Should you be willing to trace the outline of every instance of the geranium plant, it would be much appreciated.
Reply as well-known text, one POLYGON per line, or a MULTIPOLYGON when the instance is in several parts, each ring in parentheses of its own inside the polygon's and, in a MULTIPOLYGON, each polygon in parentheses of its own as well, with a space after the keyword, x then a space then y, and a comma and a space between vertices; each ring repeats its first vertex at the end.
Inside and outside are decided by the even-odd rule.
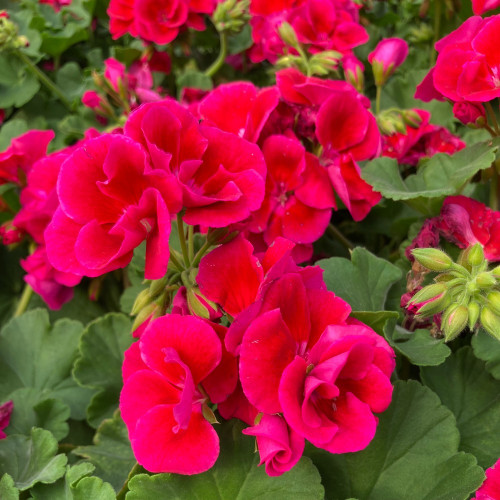
POLYGON ((500 500, 500 205, 500 1, 438 0, 0 0, 0 498, 121 500, 269 498, 387 500, 500 500))

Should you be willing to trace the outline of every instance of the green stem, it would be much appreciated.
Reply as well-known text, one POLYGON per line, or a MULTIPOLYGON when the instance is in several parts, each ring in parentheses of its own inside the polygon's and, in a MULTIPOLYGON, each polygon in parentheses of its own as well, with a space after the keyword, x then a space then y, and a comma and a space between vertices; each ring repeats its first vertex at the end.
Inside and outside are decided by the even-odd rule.
POLYGON ((194 258, 194 228, 191 224, 188 227, 188 255, 190 262, 192 262, 194 258))
POLYGON ((435 0, 434 23, 434 32, 433 43, 431 48, 430 65, 433 66, 436 61, 436 57, 435 43, 439 40, 440 36, 441 21, 442 11, 442 0, 435 0))
POLYGON ((497 168, 493 164, 493 176, 491 180, 490 186, 489 201, 489 205, 491 209, 497 211, 499 208, 498 200, 499 182, 499 174, 497 168))
POLYGON ((493 128, 496 133, 496 135, 500 135, 500 127, 496 118, 495 112, 490 102, 486 102, 485 105, 488 112, 491 117, 491 124, 493 128))
POLYGON ((375 112, 377 116, 380 113, 381 97, 382 86, 378 85, 376 87, 376 93, 375 112))
POLYGON ((124 500, 129 490, 128 485, 130 479, 134 476, 141 472, 142 472, 143 468, 142 467, 139 463, 136 463, 131 470, 128 475, 127 479, 121 489, 118 493, 116 497, 116 500, 124 500))
POLYGON ((56 96, 67 109, 72 112, 71 104, 63 93, 50 78, 49 78, 33 63, 29 57, 19 50, 15 51, 15 53, 23 62, 27 67, 27 69, 33 73, 38 79, 52 94, 56 96))
POLYGON ((190 264, 190 261, 187 247, 183 221, 182 222, 182 217, 179 213, 177 216, 178 235, 186 268, 189 268, 190 264))
POLYGON ((184 270, 184 267, 182 266, 172 250, 170 252, 170 260, 174 267, 180 272, 184 270))
POLYGON ((17 306, 13 317, 18 317, 22 315, 26 310, 32 296, 33 292, 33 290, 30 285, 26 283, 20 299, 17 306))
POLYGON ((212 244, 207 241, 204 244, 196 254, 192 262, 192 267, 197 267, 201 259, 212 245, 212 244))
POLYGON ((353 250, 354 246, 351 241, 347 238, 334 226, 330 223, 327 228, 330 234, 331 234, 337 239, 349 250, 353 250))
POLYGON ((225 31, 219 32, 220 38, 220 49, 219 54, 217 58, 205 71, 205 76, 213 77, 217 73, 224 63, 227 55, 227 35, 225 31))

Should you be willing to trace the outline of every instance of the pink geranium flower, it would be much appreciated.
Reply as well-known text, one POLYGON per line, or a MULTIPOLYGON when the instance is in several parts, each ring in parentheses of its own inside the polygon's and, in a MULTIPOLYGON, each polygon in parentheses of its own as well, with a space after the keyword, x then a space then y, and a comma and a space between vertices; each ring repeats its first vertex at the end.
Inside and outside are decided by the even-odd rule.
POLYGON ((219 453, 219 439, 213 427, 203 416, 203 407, 207 401, 202 384, 221 361, 221 344, 218 336, 211 326, 202 320, 191 316, 167 315, 152 322, 138 341, 126 351, 123 367, 124 384, 120 398, 120 412, 128 429, 132 448, 138 462, 150 472, 169 472, 189 475, 204 472, 213 466, 219 453))
POLYGON ((326 169, 320 165, 318 160, 314 155, 307 153, 298 141, 279 135, 274 135, 267 138, 263 145, 263 151, 268 171, 266 183, 266 196, 261 208, 252 214, 249 227, 250 231, 258 233, 263 232, 265 242, 270 245, 279 235, 296 243, 303 244, 312 243, 321 237, 330 221, 332 209, 335 205, 333 191, 329 183, 326 169))
POLYGON ((200 103, 198 109, 199 114, 206 124, 213 125, 226 132, 231 132, 252 142, 257 142, 264 126, 272 111, 276 108, 279 98, 279 91, 275 86, 259 90, 252 84, 248 82, 234 82, 227 84, 221 85, 209 93, 200 103))
POLYGON ((191 113, 174 100, 167 100, 162 102, 143 105, 131 115, 125 127, 126 134, 144 145, 154 166, 174 175, 182 191, 182 203, 186 209, 183 219, 187 224, 220 227, 246 219, 251 212, 259 208, 264 197, 266 169, 264 159, 260 150, 257 146, 232 133, 224 132, 215 127, 201 126, 191 113))
POLYGON ((432 70, 432 82, 437 92, 453 101, 486 102, 500 96, 500 82, 497 75, 500 70, 500 61, 498 57, 498 33, 500 33, 500 14, 483 19, 477 15, 468 19, 456 30, 437 42, 435 47, 438 52, 438 57, 435 66, 432 70))
POLYGON ((146 153, 140 145, 129 138, 118 134, 108 134, 87 141, 70 155, 62 165, 58 180, 57 191, 60 204, 44 234, 49 259, 56 269, 82 276, 96 277, 112 270, 124 267, 130 262, 134 248, 143 241, 147 240, 145 276, 150 279, 160 279, 166 272, 169 253, 168 239, 170 231, 170 214, 180 210, 180 193, 174 177, 163 170, 154 170, 149 166, 146 153))

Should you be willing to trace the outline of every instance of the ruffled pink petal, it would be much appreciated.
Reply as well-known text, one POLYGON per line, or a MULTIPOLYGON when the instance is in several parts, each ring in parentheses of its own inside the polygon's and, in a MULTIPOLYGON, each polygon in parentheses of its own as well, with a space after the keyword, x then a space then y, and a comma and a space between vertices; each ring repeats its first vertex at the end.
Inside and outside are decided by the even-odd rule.
POLYGON ((204 379, 218 364, 221 358, 221 343, 216 333, 208 323, 198 318, 191 316, 167 315, 156 319, 148 327, 141 337, 140 342, 143 361, 152 369, 164 374, 167 378, 171 376, 170 367, 165 364, 164 348, 173 348, 178 354, 180 359, 188 366, 191 371, 195 385, 204 379))
POLYGON ((219 439, 211 424, 202 416, 201 411, 193 411, 187 428, 173 432, 176 422, 173 415, 172 406, 160 405, 153 408, 138 421, 134 435, 131 440, 132 448, 138 462, 147 470, 154 473, 166 472, 189 475, 201 473, 211 468, 217 459, 219 452, 219 439))
POLYGON ((282 374, 287 365, 292 361, 296 351, 296 345, 285 323, 282 318, 279 310, 274 310, 257 317, 247 330, 243 338, 240 354, 240 379, 243 390, 249 401, 261 411, 271 414, 281 412, 281 408, 278 398, 278 389, 282 374))

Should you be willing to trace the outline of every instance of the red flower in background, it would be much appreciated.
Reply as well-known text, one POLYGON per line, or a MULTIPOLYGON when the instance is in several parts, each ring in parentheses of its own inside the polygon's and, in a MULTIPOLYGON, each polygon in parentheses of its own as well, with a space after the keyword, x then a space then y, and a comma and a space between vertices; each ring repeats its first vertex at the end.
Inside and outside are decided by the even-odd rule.
POLYGON ((486 470, 486 478, 482 485, 476 492, 475 497, 471 500, 496 500, 500 499, 500 458, 494 465, 486 470))

